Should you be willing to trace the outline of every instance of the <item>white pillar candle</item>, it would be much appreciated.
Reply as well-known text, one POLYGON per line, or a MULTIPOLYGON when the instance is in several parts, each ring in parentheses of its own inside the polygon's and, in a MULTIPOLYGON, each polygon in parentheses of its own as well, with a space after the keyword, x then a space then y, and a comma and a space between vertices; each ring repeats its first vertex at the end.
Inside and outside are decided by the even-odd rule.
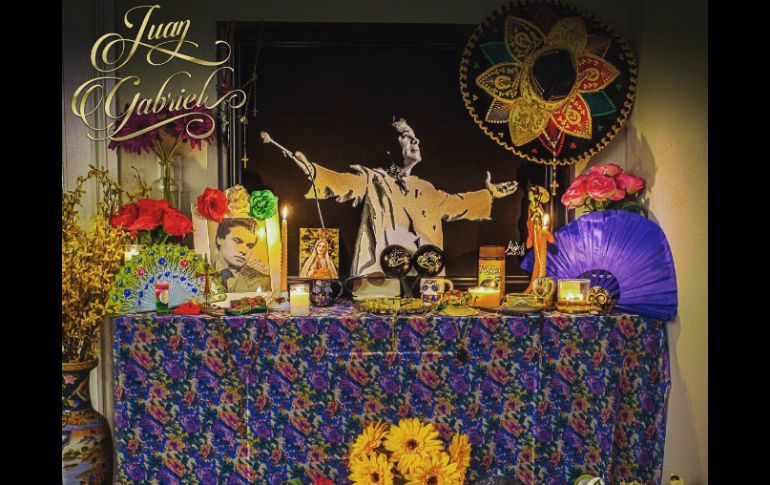
POLYGON ((292 284, 290 287, 290 312, 291 316, 309 316, 310 312, 310 306, 309 289, 308 285, 303 283, 304 284, 292 284))

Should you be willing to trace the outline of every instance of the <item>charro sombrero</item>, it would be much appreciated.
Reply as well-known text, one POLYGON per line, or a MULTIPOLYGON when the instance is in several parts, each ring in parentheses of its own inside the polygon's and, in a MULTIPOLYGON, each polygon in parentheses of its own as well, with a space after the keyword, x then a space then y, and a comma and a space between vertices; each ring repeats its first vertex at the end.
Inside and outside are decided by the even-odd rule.
POLYGON ((460 67, 460 84, 464 103, 474 120, 488 136, 507 149, 528 160, 540 163, 567 165, 589 158, 605 147, 623 126, 632 108, 635 94, 637 69, 634 55, 626 41, 600 20, 558 0, 523 1, 503 6, 476 28, 465 48, 460 67))

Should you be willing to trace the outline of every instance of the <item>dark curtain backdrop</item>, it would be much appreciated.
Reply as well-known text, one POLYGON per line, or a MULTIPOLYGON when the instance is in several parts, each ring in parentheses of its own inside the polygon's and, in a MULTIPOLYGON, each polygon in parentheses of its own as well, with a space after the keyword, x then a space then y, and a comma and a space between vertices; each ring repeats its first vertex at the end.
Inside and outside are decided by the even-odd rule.
MULTIPOLYGON (((274 140, 293 151, 301 151, 311 160, 338 171, 348 171, 351 164, 386 168, 401 158, 395 130, 390 126, 394 116, 406 118, 420 140, 423 161, 411 172, 450 193, 473 191, 484 187, 485 173, 491 171, 493 183, 517 179, 520 188, 511 196, 493 201, 492 220, 444 222, 444 248, 447 258, 447 276, 476 276, 479 245, 521 242, 526 236, 526 190, 528 183, 545 184, 546 167, 524 162, 492 141, 476 126, 463 105, 459 90, 458 71, 462 51, 474 25, 264 23, 260 41, 260 23, 235 23, 234 28, 234 54, 237 80, 241 85, 251 77, 258 48, 255 117, 250 114, 245 130, 246 152, 250 161, 246 170, 234 175, 250 190, 269 188, 289 207, 289 275, 298 274, 298 233, 300 227, 320 227, 314 200, 302 198, 311 185, 298 166, 275 147, 261 143, 259 131, 267 131, 274 140)), ((340 228, 341 277, 348 276, 363 206, 329 200, 320 201, 326 226, 340 228)), ((519 267, 521 257, 507 257, 508 275, 527 275, 519 267)), ((242 139, 235 139, 236 147, 242 147, 242 139)))

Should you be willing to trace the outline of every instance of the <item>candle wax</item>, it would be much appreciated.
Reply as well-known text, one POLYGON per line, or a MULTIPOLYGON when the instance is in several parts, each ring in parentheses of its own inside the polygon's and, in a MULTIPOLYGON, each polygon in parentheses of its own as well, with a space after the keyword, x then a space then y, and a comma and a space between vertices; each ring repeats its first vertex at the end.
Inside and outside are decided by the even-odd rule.
POLYGON ((290 314, 293 316, 308 316, 310 313, 310 303, 309 292, 305 289, 292 289, 290 293, 290 314))

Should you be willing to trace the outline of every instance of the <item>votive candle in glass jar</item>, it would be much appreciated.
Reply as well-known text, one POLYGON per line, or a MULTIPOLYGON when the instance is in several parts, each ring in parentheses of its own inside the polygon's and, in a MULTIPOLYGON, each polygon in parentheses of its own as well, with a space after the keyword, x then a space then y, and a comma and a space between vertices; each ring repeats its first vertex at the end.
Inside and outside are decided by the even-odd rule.
POLYGON ((310 307, 309 284, 305 283, 296 283, 290 285, 290 316, 309 316, 310 312, 310 307))
POLYGON ((590 284, 590 280, 586 279, 558 279, 558 302, 561 304, 577 304, 579 305, 588 303, 588 296, 590 284))
POLYGON ((137 255, 146 247, 142 244, 129 244, 125 246, 124 257, 124 263, 128 263, 133 257, 137 255))
POLYGON ((468 290, 471 296, 469 304, 473 307, 488 309, 497 309, 500 305, 500 290, 496 288, 480 287, 475 287, 468 290))

